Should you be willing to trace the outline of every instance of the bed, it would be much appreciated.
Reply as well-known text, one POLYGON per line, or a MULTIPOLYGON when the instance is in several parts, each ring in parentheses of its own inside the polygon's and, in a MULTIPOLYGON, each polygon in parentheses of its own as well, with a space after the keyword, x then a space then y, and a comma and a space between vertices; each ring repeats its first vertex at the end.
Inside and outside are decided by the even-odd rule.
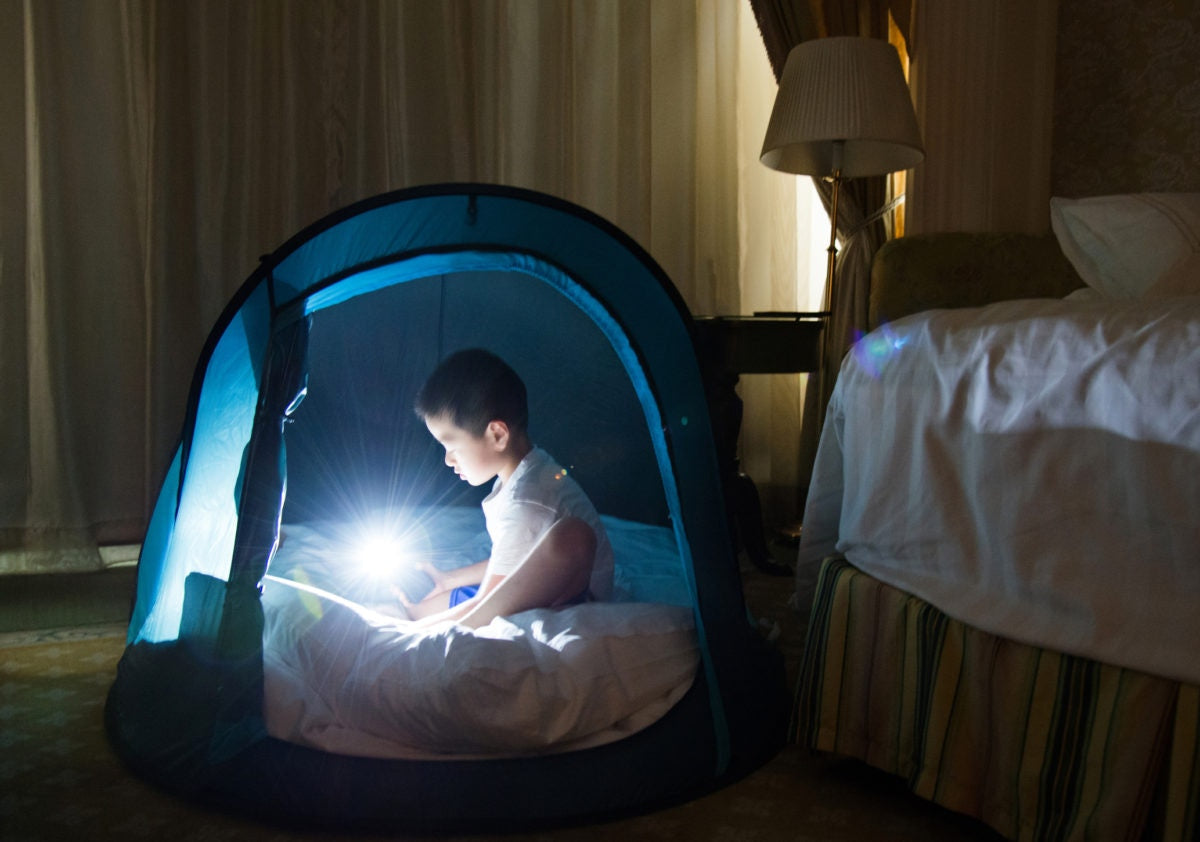
POLYGON ((1200 319, 1200 194, 1129 194, 1052 202, 1053 236, 946 234, 901 239, 880 249, 872 274, 871 315, 875 327, 845 358, 826 416, 806 508, 797 571, 797 596, 812 608, 796 699, 796 740, 814 749, 854 757, 904 778, 915 794, 982 820, 1011 839, 1195 839, 1200 798, 1200 319))
POLYGON ((362 757, 421 760, 519 757, 579 750, 620 740, 653 724, 691 688, 699 660, 691 603, 671 529, 609 516, 601 518, 615 553, 614 600, 523 612, 472 630, 456 626, 425 632, 407 631, 387 582, 403 587, 411 600, 419 600, 433 583, 411 565, 379 572, 378 565, 407 554, 448 569, 487 557, 490 545, 479 507, 449 507, 370 515, 350 522, 311 522, 284 525, 283 538, 264 583, 264 720, 269 735, 309 748, 362 757), (361 539, 381 526, 395 538, 387 547, 361 539))

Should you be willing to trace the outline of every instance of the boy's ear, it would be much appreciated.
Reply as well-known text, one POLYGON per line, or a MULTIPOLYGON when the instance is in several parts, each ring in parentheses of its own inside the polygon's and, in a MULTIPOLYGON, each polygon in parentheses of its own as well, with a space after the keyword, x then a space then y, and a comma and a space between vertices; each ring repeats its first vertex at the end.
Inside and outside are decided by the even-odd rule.
POLYGON ((496 450, 502 450, 506 448, 508 444, 510 436, 510 432, 507 425, 504 421, 496 419, 489 422, 485 432, 485 437, 490 445, 496 450))

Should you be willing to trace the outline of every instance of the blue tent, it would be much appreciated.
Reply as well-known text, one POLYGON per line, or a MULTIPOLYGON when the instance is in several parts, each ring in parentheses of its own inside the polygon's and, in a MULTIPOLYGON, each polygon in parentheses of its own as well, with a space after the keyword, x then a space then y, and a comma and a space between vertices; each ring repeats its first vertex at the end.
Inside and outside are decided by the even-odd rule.
POLYGON ((493 185, 445 185, 402 190, 363 201, 314 224, 265 258, 225 309, 202 352, 192 384, 184 428, 145 536, 127 647, 105 709, 111 739, 130 767, 172 789, 211 802, 291 821, 428 831, 516 828, 624 813, 694 797, 754 770, 782 745, 786 708, 781 660, 749 623, 728 527, 702 376, 693 344, 691 316, 672 284, 651 258, 619 229, 577 206, 538 193, 493 185), (262 589, 284 522, 351 512, 367 497, 375 504, 464 501, 410 405, 415 388, 445 353, 466 346, 487 346, 507 359, 529 383, 534 436, 577 476, 602 513, 670 530, 700 646, 700 668, 688 693, 652 726, 608 745, 533 757, 397 760, 324 752, 269 736, 263 729, 262 589))

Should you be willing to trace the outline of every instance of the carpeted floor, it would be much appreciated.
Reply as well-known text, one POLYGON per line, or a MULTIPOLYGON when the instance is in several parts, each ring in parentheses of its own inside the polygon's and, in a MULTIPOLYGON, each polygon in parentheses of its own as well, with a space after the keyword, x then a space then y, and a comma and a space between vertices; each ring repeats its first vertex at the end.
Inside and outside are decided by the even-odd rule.
MULTIPOLYGON (((102 620, 128 603, 120 588, 91 588, 97 599, 78 598, 69 611, 55 605, 54 591, 71 592, 64 580, 55 588, 30 588, 23 592, 0 579, 0 611, 6 616, 13 600, 43 600, 46 605, 23 605, 26 630, 0 632, 0 839, 10 842, 65 840, 170 840, 176 842, 335 840, 339 836, 267 827, 186 803, 127 773, 111 751, 102 728, 103 701, 124 644, 122 624, 102 620), (65 616, 88 617, 93 624, 64 628, 37 628, 39 616, 60 620, 65 616), (111 589, 109 605, 100 596, 111 589)), ((723 840, 763 840, 890 840, 920 842, 997 839, 986 827, 915 798, 898 781, 856 763, 817 756, 791 745, 753 775, 727 788, 681 806, 610 823, 501 838, 513 840, 723 840)), ((774 632, 790 668, 795 666, 803 640, 804 617, 786 606, 792 587, 791 579, 767 576, 751 569, 745 572, 747 601, 766 634, 774 632)), ((365 842, 382 837, 356 836, 365 842)))

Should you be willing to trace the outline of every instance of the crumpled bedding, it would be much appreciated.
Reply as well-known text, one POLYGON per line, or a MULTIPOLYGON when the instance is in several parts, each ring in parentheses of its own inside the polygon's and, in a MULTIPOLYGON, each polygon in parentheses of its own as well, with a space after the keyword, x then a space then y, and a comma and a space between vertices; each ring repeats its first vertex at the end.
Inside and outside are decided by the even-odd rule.
MULTIPOLYGON (((403 621, 303 581, 307 576, 285 576, 318 567, 324 545, 318 532, 290 526, 278 575, 268 575, 263 587, 265 704, 266 728, 272 736, 325 751, 370 757, 436 759, 519 756, 571 750, 607 743, 644 729, 668 711, 691 687, 699 660, 692 608, 661 602, 607 602, 521 612, 472 631, 458 626, 417 633, 406 630, 403 621)), ((665 529, 610 523, 615 553, 634 562, 623 567, 627 594, 679 598, 663 559, 652 555, 666 548, 665 529), (650 587, 641 590, 631 570, 646 574, 650 587)), ((479 549, 467 538, 468 555, 479 549)))
POLYGON ((926 311, 883 327, 859 342, 843 363, 822 432, 806 509, 798 575, 825 556, 840 552, 858 569, 933 604, 954 618, 1011 639, 1195 683, 1200 681, 1200 514, 1200 296, 1169 300, 1099 301, 1021 300, 968 309, 926 311))

